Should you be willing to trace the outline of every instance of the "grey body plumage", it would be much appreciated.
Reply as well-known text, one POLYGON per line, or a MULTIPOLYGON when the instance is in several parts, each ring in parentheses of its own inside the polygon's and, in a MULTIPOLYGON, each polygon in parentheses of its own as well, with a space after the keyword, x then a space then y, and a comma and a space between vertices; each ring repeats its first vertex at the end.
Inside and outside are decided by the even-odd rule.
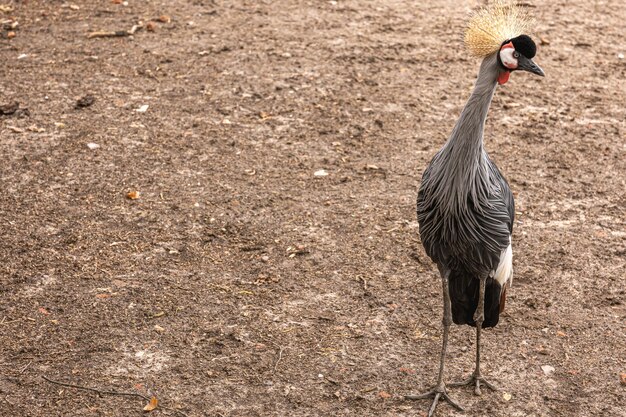
POLYGON ((483 143, 483 130, 489 107, 497 85, 497 78, 501 71, 495 54, 484 59, 474 90, 453 130, 449 139, 432 160, 423 174, 417 202, 417 211, 421 239, 427 253, 439 267, 451 271, 450 281, 454 323, 473 325, 472 317, 478 300, 478 283, 481 278, 487 278, 486 315, 483 327, 491 327, 498 321, 499 309, 490 303, 499 303, 500 294, 491 294, 492 290, 499 291, 501 286, 493 282, 493 275, 501 261, 502 253, 509 247, 514 218, 514 200, 508 184, 486 152, 483 143), (469 313, 469 318, 463 319, 469 313))

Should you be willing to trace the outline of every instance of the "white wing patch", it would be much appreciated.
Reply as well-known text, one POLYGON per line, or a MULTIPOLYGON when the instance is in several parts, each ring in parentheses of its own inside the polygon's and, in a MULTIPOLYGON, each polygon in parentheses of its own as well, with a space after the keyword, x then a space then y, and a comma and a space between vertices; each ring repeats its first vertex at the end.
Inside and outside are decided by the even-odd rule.
MULTIPOLYGON (((513 256, 512 251, 512 247, 511 242, 508 246, 505 250, 503 250, 500 257, 500 261, 496 270, 493 274, 493 278, 502 286, 508 281, 510 286, 512 284, 513 272, 512 260, 513 256)), ((511 239, 509 236, 509 243, 511 239)))

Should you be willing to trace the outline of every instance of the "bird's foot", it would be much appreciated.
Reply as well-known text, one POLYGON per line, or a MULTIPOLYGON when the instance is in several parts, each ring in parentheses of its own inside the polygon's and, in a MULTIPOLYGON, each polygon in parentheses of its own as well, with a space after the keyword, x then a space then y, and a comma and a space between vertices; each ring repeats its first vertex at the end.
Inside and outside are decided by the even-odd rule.
POLYGON ((416 395, 405 395, 405 399, 410 400, 418 400, 422 399, 433 398, 433 401, 427 415, 429 417, 433 416, 438 403, 440 399, 444 400, 459 411, 465 411, 460 405, 450 398, 450 397, 447 393, 445 384, 440 384, 429 391, 425 393, 416 395))
POLYGON ((481 385, 485 386, 493 391, 498 391, 498 388, 492 384, 479 374, 473 373, 469 378, 464 381, 447 384, 452 387, 456 387, 468 385, 474 385, 474 393, 477 395, 481 395, 481 385))

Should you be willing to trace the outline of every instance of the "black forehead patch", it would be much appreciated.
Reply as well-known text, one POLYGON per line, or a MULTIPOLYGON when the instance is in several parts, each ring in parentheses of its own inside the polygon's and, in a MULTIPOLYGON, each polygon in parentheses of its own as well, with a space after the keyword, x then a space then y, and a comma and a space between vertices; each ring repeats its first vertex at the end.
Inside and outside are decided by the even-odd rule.
POLYGON ((531 59, 535 56, 536 52, 536 45, 532 39, 527 35, 521 35, 517 37, 512 39, 511 40, 516 51, 528 58, 531 59))

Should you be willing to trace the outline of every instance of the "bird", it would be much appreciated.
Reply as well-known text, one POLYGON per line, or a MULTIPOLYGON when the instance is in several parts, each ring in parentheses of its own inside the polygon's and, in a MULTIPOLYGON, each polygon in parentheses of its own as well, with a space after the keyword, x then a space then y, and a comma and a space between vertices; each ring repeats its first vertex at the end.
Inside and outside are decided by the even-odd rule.
POLYGON ((495 386, 484 377, 480 369, 481 329, 495 327, 504 308, 507 288, 511 285, 513 276, 511 243, 515 212, 513 194, 505 178, 486 152, 483 141, 485 122, 496 88, 507 83, 512 72, 523 71, 544 77, 544 71, 533 61, 538 47, 527 33, 532 22, 526 11, 513 3, 505 1, 494 1, 475 12, 469 21, 465 34, 465 44, 470 55, 482 59, 477 79, 471 94, 443 147, 436 153, 423 173, 417 199, 417 213, 420 239, 426 253, 437 266, 442 283, 443 297, 443 336, 437 381, 434 387, 424 394, 404 396, 411 400, 433 398, 427 417, 432 417, 440 400, 444 400, 456 409, 463 411, 462 407, 448 395, 447 387, 472 385, 476 395, 481 395, 481 385, 496 391, 495 386), (444 383, 445 358, 451 323, 476 327, 476 345, 475 370, 468 379, 459 383, 444 383))

